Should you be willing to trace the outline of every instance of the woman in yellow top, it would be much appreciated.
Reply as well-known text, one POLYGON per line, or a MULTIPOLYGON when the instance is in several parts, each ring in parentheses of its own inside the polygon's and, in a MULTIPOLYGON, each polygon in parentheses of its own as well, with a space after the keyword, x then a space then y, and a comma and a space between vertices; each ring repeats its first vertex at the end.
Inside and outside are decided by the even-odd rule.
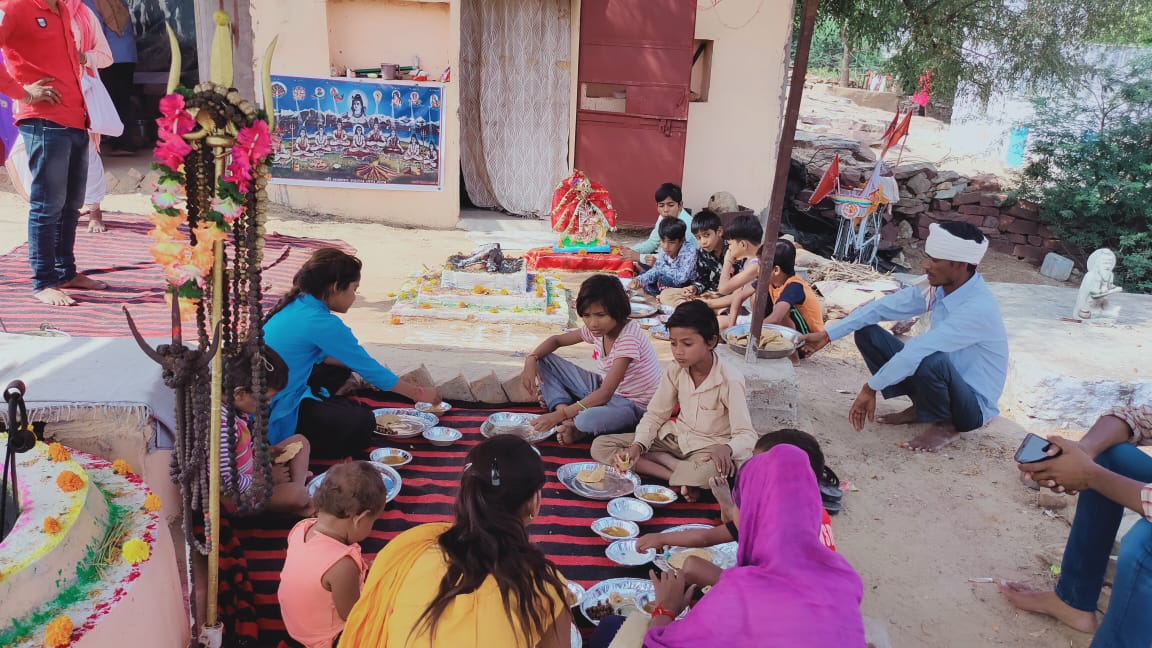
POLYGON ((527 442, 514 436, 498 436, 480 443, 469 452, 456 503, 455 522, 422 524, 396 536, 376 557, 359 600, 349 615, 338 647, 342 648, 428 648, 432 646, 475 647, 569 648, 571 618, 565 598, 566 583, 554 564, 529 539, 527 527, 538 513, 545 473, 542 461, 527 442))

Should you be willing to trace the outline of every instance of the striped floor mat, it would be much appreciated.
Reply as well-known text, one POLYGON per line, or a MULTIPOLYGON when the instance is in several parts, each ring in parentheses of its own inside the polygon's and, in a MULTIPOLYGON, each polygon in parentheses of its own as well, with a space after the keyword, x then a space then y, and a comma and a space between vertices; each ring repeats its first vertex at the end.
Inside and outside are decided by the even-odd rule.
MULTIPOLYGON (((573 494, 556 480, 556 470, 566 463, 590 460, 588 443, 567 447, 550 440, 539 444, 547 473, 541 512, 530 529, 532 538, 568 578, 589 587, 603 579, 619 577, 647 577, 648 568, 629 568, 616 565, 605 556, 606 543, 590 530, 591 522, 606 515, 606 502, 584 499, 573 494)), ((404 483, 401 492, 376 522, 371 537, 362 543, 365 556, 371 558, 395 535, 419 523, 450 520, 457 486, 467 451, 483 439, 479 432, 480 425, 493 410, 456 408, 441 417, 443 425, 459 429, 465 435, 456 445, 445 448, 432 446, 420 437, 391 445, 410 451, 415 461, 397 469, 404 483)), ((256 597, 260 629, 260 645, 274 646, 286 637, 276 597, 278 579, 285 555, 287 535, 296 520, 265 517, 234 521, 244 548, 256 597)), ((719 523, 718 507, 713 503, 689 504, 681 501, 657 510, 655 518, 641 525, 641 532, 655 532, 671 526, 689 523, 719 523)), ((411 405, 368 400, 375 407, 403 407, 411 405)), ((312 468, 318 474, 334 463, 317 461, 312 468)), ((503 411, 540 411, 533 408, 512 408, 503 411)), ((589 627, 587 621, 577 613, 577 623, 589 627)))
MULTIPOLYGON (((171 312, 164 300, 164 281, 162 272, 151 256, 150 249, 154 241, 149 234, 152 226, 146 217, 106 212, 104 218, 110 230, 100 234, 88 233, 83 222, 77 233, 75 249, 78 270, 110 285, 109 291, 71 292, 78 304, 63 308, 44 305, 32 298, 31 273, 26 242, 0 258, 0 319, 8 333, 33 331, 46 322, 73 336, 98 337, 119 337, 131 335, 121 308, 126 305, 145 337, 169 336, 171 312)), ((290 287, 293 275, 315 249, 331 246, 353 251, 346 243, 272 234, 266 237, 264 266, 268 267, 263 276, 264 305, 267 310, 290 287)))

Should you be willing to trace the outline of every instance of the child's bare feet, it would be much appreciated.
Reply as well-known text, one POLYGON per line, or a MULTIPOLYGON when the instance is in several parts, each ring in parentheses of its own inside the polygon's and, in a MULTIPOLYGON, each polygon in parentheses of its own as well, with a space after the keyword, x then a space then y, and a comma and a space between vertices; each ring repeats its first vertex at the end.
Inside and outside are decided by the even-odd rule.
POLYGON ((710 489, 720 506, 722 518, 725 522, 733 519, 732 513, 736 508, 732 496, 730 486, 726 477, 720 476, 710 478, 709 483, 710 489))
POLYGON ((701 489, 693 486, 681 486, 680 493, 683 498, 686 502, 693 503, 698 501, 701 493, 701 489))
POLYGON ((567 420, 560 424, 557 433, 557 440, 562 445, 568 445, 580 442, 591 436, 578 430, 572 420, 567 420))
POLYGON ((1039 591, 1024 583, 1008 581, 1002 581, 999 585, 1000 591, 1013 607, 1050 616, 1070 627, 1083 633, 1093 633, 1097 629, 1098 621, 1095 612, 1076 609, 1061 600, 1054 591, 1039 591))
POLYGON ((88 210, 88 231, 91 233, 102 233, 107 231, 107 228, 102 219, 102 211, 98 204, 88 210))
POLYGON ((34 297, 43 303, 54 306, 69 306, 73 305, 77 302, 67 294, 58 288, 48 288, 34 293, 34 297))

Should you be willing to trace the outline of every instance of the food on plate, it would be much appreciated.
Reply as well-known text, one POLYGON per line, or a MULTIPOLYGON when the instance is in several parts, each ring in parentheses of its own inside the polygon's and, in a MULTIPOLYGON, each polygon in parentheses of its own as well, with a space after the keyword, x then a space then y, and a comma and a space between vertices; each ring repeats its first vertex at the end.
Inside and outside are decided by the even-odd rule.
POLYGON ((678 570, 683 569, 684 565, 688 558, 694 556, 710 562, 711 560, 711 552, 706 549, 691 549, 686 551, 675 553, 670 556, 667 561, 670 566, 678 570))
POLYGON ((388 455, 382 458, 381 463, 388 465, 397 465, 405 463, 405 457, 401 455, 388 455))
POLYGON ((657 604, 655 600, 650 600, 643 605, 642 608, 646 613, 651 614, 654 610, 656 608, 657 604))
POLYGON ((440 414, 445 412, 446 408, 444 407, 445 403, 439 403, 428 408, 427 411, 436 414, 440 414))
POLYGON ((273 458, 273 463, 278 464, 288 463, 290 461, 299 453, 303 446, 302 442, 297 441, 289 444, 277 455, 273 458))
POLYGON ((617 537, 627 537, 629 534, 628 530, 622 527, 616 526, 608 526, 600 529, 601 534, 617 537))
POLYGON ((605 466, 600 466, 594 469, 587 469, 579 471, 576 478, 579 482, 593 486, 597 484, 602 484, 604 480, 606 472, 605 466))
POLYGON ((384 414, 376 417, 376 424, 381 427, 386 427, 392 424, 400 421, 400 416, 393 414, 384 414))
POLYGON ((642 499, 654 502, 667 502, 672 500, 673 496, 667 494, 662 492, 655 491, 653 492, 645 492, 638 496, 642 499))
POLYGON ((612 605, 605 601, 601 601, 600 603, 586 607, 586 613, 589 618, 593 620, 598 621, 603 618, 614 614, 615 610, 612 605))
MULTIPOLYGON (((763 331, 758 341, 758 347, 761 350, 776 351, 788 350, 794 348, 794 344, 781 333, 774 330, 763 331)), ((728 343, 741 346, 747 346, 750 338, 750 334, 744 333, 744 334, 729 336, 728 343)))

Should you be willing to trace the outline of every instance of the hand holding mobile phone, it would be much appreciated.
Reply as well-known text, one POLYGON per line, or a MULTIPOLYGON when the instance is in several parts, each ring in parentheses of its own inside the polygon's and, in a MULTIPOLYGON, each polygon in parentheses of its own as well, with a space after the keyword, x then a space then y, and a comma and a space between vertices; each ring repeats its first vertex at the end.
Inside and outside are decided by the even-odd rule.
POLYGON ((1056 455, 1049 455, 1048 452, 1051 448, 1059 448, 1045 439, 1035 434, 1029 433, 1024 439, 1015 454, 1015 462, 1023 464, 1035 463, 1049 459, 1060 454, 1059 450, 1056 455))

